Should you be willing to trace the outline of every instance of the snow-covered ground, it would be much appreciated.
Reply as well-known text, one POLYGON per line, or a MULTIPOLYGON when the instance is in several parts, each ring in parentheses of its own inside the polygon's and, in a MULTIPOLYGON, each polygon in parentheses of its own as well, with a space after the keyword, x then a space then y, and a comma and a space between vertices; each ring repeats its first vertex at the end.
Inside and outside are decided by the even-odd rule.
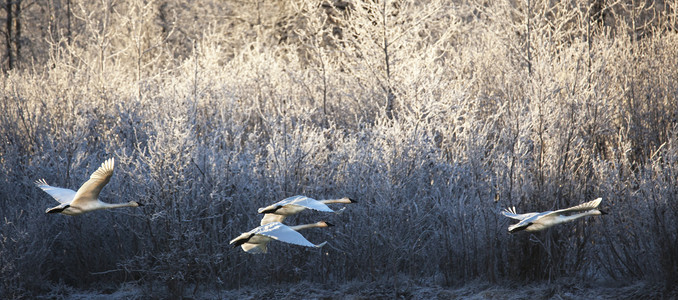
MULTIPOLYGON (((200 289, 185 293, 184 299, 660 299, 677 299, 678 292, 665 292, 662 285, 658 283, 639 282, 623 285, 611 282, 584 282, 572 280, 560 280, 556 282, 547 282, 530 284, 512 283, 493 284, 480 281, 475 281, 461 286, 447 287, 425 282, 391 282, 385 280, 374 282, 351 282, 338 285, 303 282, 292 284, 279 284, 263 287, 244 287, 234 290, 200 289)), ((125 284, 112 293, 101 293, 94 291, 77 291, 68 289, 46 295, 43 298, 84 299, 123 299, 174 298, 161 289, 152 290, 148 288, 131 284, 125 284)))

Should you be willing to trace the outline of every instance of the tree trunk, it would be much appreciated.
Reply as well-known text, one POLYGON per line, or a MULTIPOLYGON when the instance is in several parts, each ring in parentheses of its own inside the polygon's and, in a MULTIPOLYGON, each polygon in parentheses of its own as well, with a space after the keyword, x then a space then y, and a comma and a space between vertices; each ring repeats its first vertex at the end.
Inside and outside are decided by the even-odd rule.
POLYGON ((15 34, 13 40, 15 47, 15 66, 20 68, 21 58, 21 4, 22 0, 16 0, 15 3, 15 11, 14 9, 15 15, 14 21, 15 29, 15 34))
POLYGON ((67 0, 67 12, 66 16, 67 20, 67 39, 68 45, 71 45, 72 34, 71 27, 71 0, 67 0))
POLYGON ((6 15, 7 15, 6 20, 6 33, 5 37, 6 39, 6 53, 8 62, 7 69, 8 70, 14 69, 14 59, 12 51, 12 29, 13 17, 12 4, 12 0, 7 0, 5 5, 6 15))

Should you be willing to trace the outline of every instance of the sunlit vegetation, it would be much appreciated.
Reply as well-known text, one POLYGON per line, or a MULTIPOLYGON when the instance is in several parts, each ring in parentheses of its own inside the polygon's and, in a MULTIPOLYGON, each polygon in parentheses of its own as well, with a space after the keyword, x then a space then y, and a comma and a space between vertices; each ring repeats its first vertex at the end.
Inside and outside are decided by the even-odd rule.
MULTIPOLYGON (((422 281, 447 287, 477 280, 492 283, 570 278, 583 281, 604 279, 624 283, 646 280, 659 283, 658 295, 669 293, 678 283, 678 18, 676 1, 472 1, 249 1, 39 0, 5 2, 2 11, 0 138, 0 296, 11 298, 66 294, 69 288, 110 291, 129 283, 139 284, 148 295, 190 296, 205 290, 224 290, 304 281, 321 283, 422 281), (229 247, 228 241, 261 222, 256 209, 297 194, 319 199, 349 197, 358 201, 340 214, 322 214, 335 228, 303 233, 311 242, 329 241, 321 250, 271 242, 272 254, 254 256, 229 247), (44 214, 55 202, 32 183, 41 178, 56 186, 76 189, 104 159, 115 157, 115 174, 101 194, 102 201, 140 201, 146 207, 95 212, 75 217, 44 214), (577 220, 539 233, 507 234, 510 221, 499 212, 514 205, 520 211, 543 211, 572 206, 600 197, 607 215, 577 220)), ((320 221, 318 212, 308 210, 284 220, 288 225, 320 221)))

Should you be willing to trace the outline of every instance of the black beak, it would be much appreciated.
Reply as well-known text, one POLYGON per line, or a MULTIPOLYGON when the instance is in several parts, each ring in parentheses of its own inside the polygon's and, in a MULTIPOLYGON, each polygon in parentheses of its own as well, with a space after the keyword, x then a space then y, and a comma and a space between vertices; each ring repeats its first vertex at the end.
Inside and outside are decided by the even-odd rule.
POLYGON ((603 215, 607 215, 608 213, 602 210, 599 210, 602 216, 603 215))
POLYGON ((330 227, 334 226, 336 226, 328 222, 325 222, 329 228, 330 227))
POLYGON ((357 203, 357 201, 351 198, 348 198, 351 203, 357 203))

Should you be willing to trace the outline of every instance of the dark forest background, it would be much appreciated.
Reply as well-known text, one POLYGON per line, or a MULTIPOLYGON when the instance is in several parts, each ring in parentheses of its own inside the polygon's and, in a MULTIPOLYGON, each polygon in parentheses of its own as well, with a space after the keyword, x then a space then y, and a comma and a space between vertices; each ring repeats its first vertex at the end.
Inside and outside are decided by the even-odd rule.
POLYGON ((628 283, 644 280, 658 283, 657 293, 668 295, 678 282, 678 7, 677 1, 602 0, 574 1, 523 0, 397 1, 285 1, 7 0, 0 7, 0 223, 0 294, 11 299, 58 293, 68 288, 110 291, 134 281, 149 295, 189 296, 202 289, 232 289, 276 283, 370 281, 381 280, 432 281, 447 287, 480 279, 491 283, 545 281, 567 278, 628 283), (228 241, 260 223, 256 209, 299 193, 318 199, 348 196, 359 201, 338 215, 307 211, 286 221, 291 224, 326 220, 338 226, 303 233, 311 242, 329 241, 321 250, 271 243, 271 254, 254 256, 229 247, 228 241), (76 217, 44 214, 56 202, 32 183, 43 177, 52 185, 76 189, 108 157, 116 157, 116 172, 100 196, 106 202, 140 201, 147 207, 95 212, 76 217), (508 235, 507 226, 513 222, 498 213, 511 205, 520 212, 558 209, 599 198, 609 215, 578 220, 540 233, 508 235))

